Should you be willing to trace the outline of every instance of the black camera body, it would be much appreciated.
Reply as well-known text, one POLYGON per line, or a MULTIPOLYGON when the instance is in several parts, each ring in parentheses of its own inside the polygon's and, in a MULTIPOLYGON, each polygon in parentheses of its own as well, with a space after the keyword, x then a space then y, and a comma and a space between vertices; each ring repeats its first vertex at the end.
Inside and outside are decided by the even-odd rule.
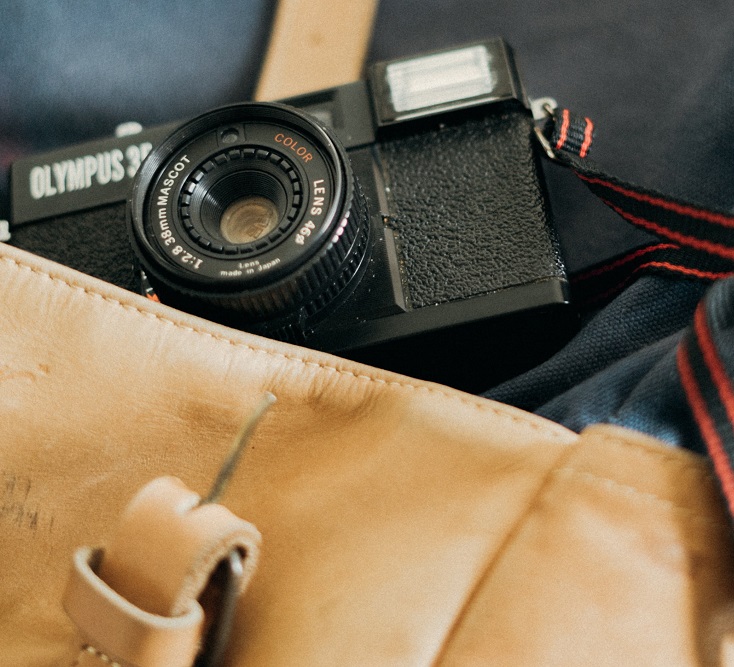
POLYGON ((249 103, 218 108, 175 129, 171 126, 152 128, 134 136, 93 142, 18 161, 12 168, 12 243, 131 290, 145 289, 167 304, 241 329, 327 351, 475 391, 538 363, 567 337, 567 280, 552 225, 533 132, 534 122, 509 48, 500 38, 449 50, 373 65, 366 80, 272 104, 249 103))

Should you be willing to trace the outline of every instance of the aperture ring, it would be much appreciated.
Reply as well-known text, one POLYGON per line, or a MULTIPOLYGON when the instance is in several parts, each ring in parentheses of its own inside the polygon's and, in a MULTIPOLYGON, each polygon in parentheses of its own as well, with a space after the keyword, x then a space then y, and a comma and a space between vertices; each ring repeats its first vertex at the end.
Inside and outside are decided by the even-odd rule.
POLYGON ((273 103, 250 103, 229 106, 206 113, 182 126, 153 151, 136 178, 130 203, 130 224, 135 250, 152 286, 163 302, 223 323, 275 335, 289 327, 306 334, 351 295, 369 261, 371 226, 366 203, 353 173, 349 156, 330 130, 297 109, 273 103), (209 239, 207 246, 191 230, 209 239), (236 136, 241 143, 229 141, 236 136))

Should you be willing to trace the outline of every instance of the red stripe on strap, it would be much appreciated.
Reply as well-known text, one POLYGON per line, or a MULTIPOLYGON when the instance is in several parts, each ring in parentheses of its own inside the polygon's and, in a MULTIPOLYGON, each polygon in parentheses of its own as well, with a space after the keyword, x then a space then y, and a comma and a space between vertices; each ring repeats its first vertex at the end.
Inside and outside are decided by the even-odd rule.
POLYGON ((575 281, 581 281, 607 273, 644 255, 657 250, 671 249, 675 249, 680 247, 673 244, 658 244, 642 248, 612 262, 595 269, 592 269, 575 277, 575 281))
POLYGON ((582 174, 577 171, 577 176, 587 183, 604 186, 629 198, 656 206, 671 211, 680 215, 687 216, 728 227, 734 228, 734 217, 699 209, 691 206, 679 204, 665 199, 637 192, 609 182, 602 179, 589 177, 582 174))
POLYGON ((696 422, 702 435, 714 465, 715 472, 720 480, 729 506, 730 513, 734 516, 734 477, 724 448, 714 423, 706 408, 706 405, 695 379, 684 340, 678 347, 677 364, 683 387, 696 422))
MULTIPOLYGON (((616 295, 628 284, 633 280, 638 273, 647 268, 662 268, 677 274, 695 278, 714 281, 720 279, 728 278, 734 276, 734 271, 721 273, 704 271, 667 262, 655 261, 650 261, 637 266, 613 287, 606 290, 600 294, 595 294, 583 301, 583 305, 590 305, 607 299, 616 295)), ((575 286, 582 280, 590 276, 587 275, 573 279, 572 282, 575 286)))
POLYGON ((581 147, 579 154, 580 158, 585 158, 587 155, 592 142, 593 132, 594 127, 592 122, 589 118, 585 118, 586 124, 584 135, 584 140, 581 147))
POLYGON ((734 389, 718 354, 707 323, 704 309, 701 304, 696 311, 694 319, 694 325, 704 360, 718 392, 730 423, 734 426, 734 389))
POLYGON ((668 228, 653 222, 634 215, 614 205, 609 201, 600 198, 603 202, 621 216, 634 224, 650 230, 661 236, 708 253, 722 257, 730 260, 734 260, 734 249, 721 244, 708 241, 674 231, 668 228))
POLYGON ((674 264, 667 262, 651 261, 639 266, 636 270, 641 270, 648 267, 654 267, 663 268, 685 275, 708 280, 716 280, 730 277, 734 275, 734 271, 728 272, 711 272, 674 264))
POLYGON ((562 124, 559 139, 555 147, 556 150, 560 150, 566 142, 567 138, 568 131, 570 124, 570 113, 567 109, 563 109, 562 116, 562 124))

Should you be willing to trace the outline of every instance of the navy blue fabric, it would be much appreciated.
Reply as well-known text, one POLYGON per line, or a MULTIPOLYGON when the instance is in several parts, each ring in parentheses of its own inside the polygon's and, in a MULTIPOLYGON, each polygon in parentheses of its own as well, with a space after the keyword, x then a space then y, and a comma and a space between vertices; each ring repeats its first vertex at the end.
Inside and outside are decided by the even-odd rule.
POLYGON ((201 0, 177 3, 160 0, 82 0, 72 3, 61 0, 0 0, 0 179, 0 218, 8 216, 7 171, 12 161, 23 155, 111 135, 119 122, 136 121, 148 126, 189 118, 209 108, 249 98, 253 89, 268 36, 274 5, 266 0, 201 0))
MULTIPOLYGON (((697 305, 708 289, 706 283, 651 275, 640 278, 606 307, 590 318, 581 331, 564 349, 548 361, 525 374, 487 392, 487 397, 522 407, 579 431, 592 423, 607 422, 637 429, 660 438, 671 444, 684 445, 703 451, 682 390, 676 367, 676 349, 685 329, 690 323, 697 305)), ((727 281, 727 287, 734 303, 734 282, 727 281)), ((734 353, 729 367, 734 371, 734 353)))
MULTIPOLYGON (((555 357, 524 375, 486 392, 486 396, 529 409, 578 431, 594 422, 608 422, 641 430, 674 445, 684 445, 699 451, 705 450, 683 391, 676 366, 676 347, 690 324, 697 304, 709 288, 705 282, 646 275, 635 283, 604 308, 589 318, 577 336, 555 357)), ((628 175, 640 167, 640 158, 630 151, 628 164, 615 174, 699 204, 726 210, 734 210, 734 133, 730 121, 730 105, 734 95, 734 47, 729 43, 717 43, 706 48, 696 68, 700 77, 691 77, 692 70, 683 64, 678 72, 681 91, 670 110, 650 124, 650 139, 657 138, 663 127, 670 139, 661 148, 661 155, 651 160, 644 145, 640 151, 651 168, 649 174, 628 175)), ((723 338, 723 362, 730 378, 734 378, 734 340, 731 331, 721 327, 711 333, 723 338)), ((734 310, 734 282, 729 280, 714 286, 716 304, 734 310)), ((603 152, 594 156, 601 167, 614 174, 615 161, 603 152)), ((705 13, 698 19, 704 24, 712 17, 705 13)), ((601 127, 596 133, 601 136, 610 129, 601 127)))

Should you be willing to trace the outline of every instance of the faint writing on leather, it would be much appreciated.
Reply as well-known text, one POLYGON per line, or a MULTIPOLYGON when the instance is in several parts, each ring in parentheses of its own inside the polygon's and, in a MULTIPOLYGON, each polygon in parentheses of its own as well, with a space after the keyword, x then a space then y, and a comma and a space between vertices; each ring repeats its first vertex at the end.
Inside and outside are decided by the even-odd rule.
POLYGON ((44 376, 48 375, 50 369, 46 364, 39 364, 30 368, 26 368, 16 365, 0 362, 0 383, 15 380, 27 380, 32 382, 44 376))
POLYGON ((0 523, 9 524, 35 532, 42 530, 49 532, 53 532, 54 515, 42 511, 31 499, 31 493, 33 485, 32 481, 29 477, 12 473, 8 471, 0 471, 1 496, 0 503, 0 523))

